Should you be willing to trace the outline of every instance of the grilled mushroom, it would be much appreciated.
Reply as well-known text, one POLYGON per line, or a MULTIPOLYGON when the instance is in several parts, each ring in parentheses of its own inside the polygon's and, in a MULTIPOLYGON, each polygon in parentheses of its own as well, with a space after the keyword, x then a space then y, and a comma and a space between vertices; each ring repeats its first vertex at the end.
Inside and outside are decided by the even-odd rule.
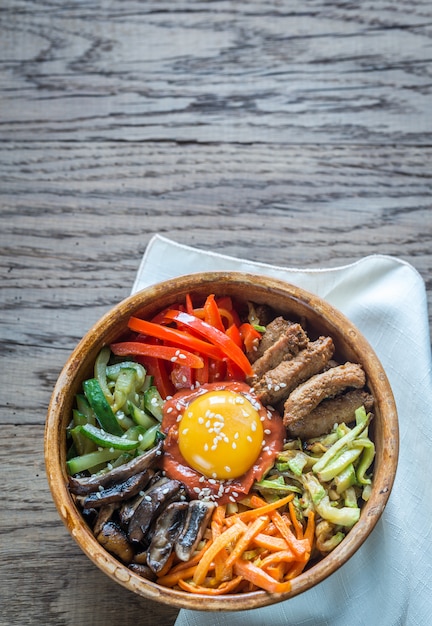
POLYGON ((132 476, 145 470, 151 467, 162 453, 162 441, 152 448, 147 452, 133 459, 127 463, 113 469, 103 474, 98 474, 88 477, 80 477, 80 478, 69 476, 69 488, 72 493, 76 495, 86 495, 98 490, 100 487, 104 488, 115 483, 121 482, 132 476))
POLYGON ((157 518, 150 545, 147 552, 147 563, 153 572, 157 574, 161 571, 171 554, 177 539, 183 528, 188 508, 188 502, 173 502, 167 506, 157 518))
POLYGON ((119 525, 112 521, 109 521, 103 525, 101 530, 96 537, 100 544, 104 546, 107 550, 119 558, 125 563, 130 563, 134 557, 134 552, 128 540, 126 533, 121 529, 119 525))
POLYGON ((179 481, 162 478, 148 489, 147 489, 143 498, 137 507, 129 523, 128 532, 129 539, 133 542, 140 542, 142 541, 152 522, 156 517, 160 511, 181 489, 182 485, 179 481))
POLYGON ((81 500, 83 508, 95 508, 114 502, 118 502, 134 496, 146 487, 150 479, 151 475, 147 470, 131 476, 122 482, 116 483, 106 488, 101 487, 100 489, 89 494, 81 500))
POLYGON ((187 515, 183 530, 178 539, 175 545, 175 551, 178 558, 183 561, 188 561, 196 547, 202 537, 216 503, 197 500, 189 501, 187 515))

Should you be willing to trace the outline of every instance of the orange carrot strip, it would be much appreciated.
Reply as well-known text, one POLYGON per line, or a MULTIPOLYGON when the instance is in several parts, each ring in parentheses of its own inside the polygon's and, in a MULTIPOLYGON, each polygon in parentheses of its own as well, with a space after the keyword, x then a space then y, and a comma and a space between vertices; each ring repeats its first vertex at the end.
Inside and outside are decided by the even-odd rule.
POLYGON ((302 539, 303 537, 303 528, 297 517, 295 508, 294 503, 292 500, 288 505, 290 516, 291 521, 294 527, 295 532, 297 539, 302 539))
POLYGON ((291 580, 301 574, 305 567, 308 561, 308 559, 303 561, 298 561, 294 563, 285 576, 285 580, 287 581, 291 580))
POLYGON ((307 553, 309 549, 309 541, 305 540, 300 540, 296 538, 294 534, 289 527, 282 515, 278 511, 274 511, 271 513, 272 521, 274 522, 280 533, 285 540, 298 558, 304 558, 307 553))
POLYGON ((181 578, 178 582, 179 587, 186 591, 197 594, 212 595, 212 596, 225 594, 234 591, 236 588, 243 580, 242 576, 237 576, 229 581, 224 582, 215 588, 203 586, 192 584, 182 579, 181 578))
POLYGON ((246 561, 242 559, 238 559, 234 565, 234 572, 238 575, 242 576, 253 584, 270 593, 284 593, 291 590, 291 585, 289 581, 279 582, 270 576, 269 574, 259 567, 250 562, 246 561))
POLYGON ((247 550, 254 537, 265 528, 269 521, 268 516, 261 516, 252 522, 246 531, 238 540, 236 544, 226 560, 225 566, 230 567, 234 564, 236 559, 240 557, 245 550, 247 550))
POLYGON ((191 578, 195 572, 197 564, 176 571, 172 571, 158 578, 156 582, 161 585, 168 587, 173 587, 177 584, 180 579, 191 578))
POLYGON ((310 551, 312 551, 315 535, 315 514, 313 510, 310 510, 308 514, 308 520, 305 532, 304 534, 304 538, 309 541, 310 547, 310 551))
POLYGON ((284 562, 292 563, 297 560, 294 554, 291 550, 285 550, 276 552, 275 552, 262 559, 260 563, 261 567, 265 568, 269 565, 273 565, 277 563, 284 562))
POLYGON ((285 550, 288 549, 288 545, 286 541, 281 537, 277 537, 263 533, 259 533, 254 537, 253 544, 259 547, 261 547, 272 552, 275 551, 285 550))
POLYGON ((254 502, 265 502, 265 504, 261 505, 256 508, 250 509, 240 513, 234 515, 229 518, 230 522, 228 523, 235 523, 239 519, 244 522, 250 521, 260 516, 265 515, 272 512, 288 503, 294 498, 294 494, 289 494, 289 495, 275 502, 271 503, 267 503, 263 500, 255 496, 251 496, 251 505, 254 506, 254 502))
POLYGON ((244 532, 243 526, 240 524, 235 524, 227 529, 217 537, 209 548, 203 555, 194 574, 193 579, 194 584, 198 585, 202 585, 209 569, 214 558, 222 549, 227 547, 232 542, 237 540, 238 536, 244 532))

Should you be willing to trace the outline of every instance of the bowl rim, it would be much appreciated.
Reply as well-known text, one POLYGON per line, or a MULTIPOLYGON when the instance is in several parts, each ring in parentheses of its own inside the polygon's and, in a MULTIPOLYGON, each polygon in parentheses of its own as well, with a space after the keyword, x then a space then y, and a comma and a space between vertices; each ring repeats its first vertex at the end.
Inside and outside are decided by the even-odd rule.
POLYGON ((51 494, 61 520, 84 553, 106 574, 121 585, 145 598, 180 608, 211 611, 232 611, 258 608, 295 597, 324 580, 346 563, 361 546, 375 527, 385 508, 395 480, 399 451, 399 434, 397 410, 393 394, 386 374, 377 356, 368 341, 348 318, 324 299, 304 289, 282 279, 240 271, 214 271, 193 273, 156 283, 129 296, 116 304, 91 326, 68 357, 55 384, 48 407, 44 436, 44 452, 46 473, 51 494), (192 594, 163 587, 136 574, 99 544, 84 520, 68 489, 63 447, 64 431, 58 412, 67 400, 67 385, 76 378, 80 365, 95 337, 100 350, 112 324, 145 306, 151 306, 155 312, 162 307, 155 304, 174 288, 172 302, 190 291, 204 291, 224 281, 232 288, 241 285, 260 290, 263 294, 270 292, 308 309, 316 316, 325 315, 329 324, 340 334, 341 330, 355 340, 356 349, 365 355, 364 360, 373 365, 373 372, 367 372, 370 386, 381 384, 385 392, 380 410, 384 410, 387 418, 379 427, 384 428, 383 439, 386 443, 384 454, 385 475, 381 475, 379 485, 374 481, 371 497, 362 507, 360 519, 355 526, 356 532, 349 532, 344 539, 334 550, 304 572, 292 580, 291 590, 283 594, 270 594, 264 591, 216 596, 192 594), (313 585, 309 580, 314 574, 313 585))

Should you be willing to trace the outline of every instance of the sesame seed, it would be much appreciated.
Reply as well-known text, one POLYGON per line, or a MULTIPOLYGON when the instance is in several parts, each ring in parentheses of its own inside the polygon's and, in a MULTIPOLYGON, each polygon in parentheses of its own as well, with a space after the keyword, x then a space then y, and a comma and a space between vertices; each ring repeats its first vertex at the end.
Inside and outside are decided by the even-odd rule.
POLYGON ((198 423, 200 424, 203 424, 204 422, 204 418, 200 416, 198 419, 198 423))
POLYGON ((232 448, 235 449, 237 448, 235 447, 237 447, 235 442, 232 442, 232 448))
POLYGON ((201 490, 200 488, 196 487, 194 487, 193 490, 195 493, 199 494, 201 490))
POLYGON ((172 362, 176 362, 178 357, 176 356, 172 356, 174 357, 171 357, 170 361, 172 362))
POLYGON ((181 359, 185 359, 187 358, 185 354, 181 353, 179 355, 180 360, 181 359))
POLYGON ((231 468, 229 466, 225 466, 224 468, 227 473, 230 473, 231 472, 231 468))
POLYGON ((267 386, 267 388, 269 391, 272 390, 272 383, 268 383, 267 386))
POLYGON ((252 437, 248 435, 247 438, 246 436, 247 441, 251 442, 253 441, 252 437))
POLYGON ((173 411, 173 407, 168 407, 167 411, 166 409, 167 414, 171 413, 173 411))
POLYGON ((275 384, 274 389, 274 391, 278 391, 280 390, 280 386, 277 384, 275 384))
POLYGON ((141 490, 139 493, 139 496, 143 497, 145 494, 145 492, 141 490))
POLYGON ((205 443, 204 446, 204 451, 208 451, 209 447, 207 443, 205 443))
POLYGON ((145 500, 149 502, 151 501, 151 497, 149 495, 145 495, 144 498, 145 500))
POLYGON ((264 433, 268 435, 271 434, 271 430, 269 429, 264 429, 264 433))
POLYGON ((141 441, 143 440, 143 435, 140 433, 138 436, 138 441, 142 442, 141 441))
POLYGON ((285 388, 287 386, 285 382, 280 382, 279 385, 281 388, 285 388))
POLYGON ((182 420, 182 416, 180 413, 177 417, 176 421, 179 422, 182 420))
POLYGON ((235 498, 233 496, 229 496, 229 500, 234 503, 235 502, 236 502, 235 498))
POLYGON ((255 422, 252 422, 251 425, 251 429, 254 433, 256 431, 257 427, 255 422))
POLYGON ((217 449, 217 445, 212 445, 211 448, 212 451, 215 451, 217 449))

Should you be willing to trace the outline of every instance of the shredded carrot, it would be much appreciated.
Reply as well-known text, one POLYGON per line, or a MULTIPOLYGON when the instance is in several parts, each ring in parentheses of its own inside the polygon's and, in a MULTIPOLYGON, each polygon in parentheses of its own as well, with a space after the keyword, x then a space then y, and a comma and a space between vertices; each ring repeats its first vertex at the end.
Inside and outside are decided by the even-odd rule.
POLYGON ((242 554, 247 548, 250 544, 253 538, 262 530, 263 530, 268 523, 269 519, 267 516, 261 516, 254 520, 251 524, 247 529, 245 533, 239 538, 235 546, 229 555, 226 560, 226 566, 231 567, 234 563, 242 554))
POLYGON ((239 558, 234 565, 234 570, 236 574, 244 577, 245 579, 270 593, 284 593, 291 590, 291 585, 289 581, 283 582, 279 582, 270 576, 269 574, 259 567, 248 561, 239 558))
POLYGON ((273 565, 282 562, 286 562, 291 563, 297 560, 294 554, 291 550, 284 550, 282 551, 274 552, 261 560, 260 566, 265 568, 269 565, 273 565))
POLYGON ((288 545, 286 541, 281 537, 269 535, 266 533, 259 533, 254 537, 253 544, 259 547, 265 548, 270 551, 278 551, 288 549, 288 545))
POLYGON ((309 549, 309 542, 304 540, 298 540, 292 531, 287 524, 283 516, 277 511, 273 511, 271 515, 273 521, 279 530, 280 533, 287 543, 288 545, 294 552, 298 558, 304 558, 309 549))
POLYGON ((232 542, 236 540, 240 534, 244 532, 243 526, 240 524, 235 524, 227 529, 217 537, 208 550, 203 555, 193 576, 193 582, 197 585, 202 585, 213 560, 220 550, 227 547, 232 542))
POLYGON ((290 514, 290 518, 294 528, 297 539, 302 539, 303 537, 303 527, 301 523, 298 519, 296 513, 296 512, 293 500, 288 505, 289 512, 290 514))
POLYGON ((310 550, 311 552, 314 544, 315 530, 315 514, 313 510, 310 510, 308 514, 308 520, 305 532, 304 534, 304 538, 308 540, 310 545, 310 550))
POLYGON ((173 587, 178 584, 181 579, 190 578, 193 576, 197 567, 197 564, 191 566, 182 568, 182 569, 176 571, 172 571, 163 576, 158 578, 157 581, 158 584, 168 587, 173 587))
POLYGON ((235 523, 239 519, 244 522, 250 521, 260 516, 265 515, 283 506, 289 502, 294 498, 294 494, 289 494, 289 495, 272 503, 267 503, 260 498, 253 496, 251 498, 251 505, 255 507, 255 502, 260 503, 265 502, 265 504, 258 505, 257 508, 250 509, 234 515, 229 518, 230 522, 228 523, 235 523))
POLYGON ((202 586, 193 584, 181 579, 177 582, 182 589, 193 593, 209 595, 220 595, 234 591, 243 580, 243 576, 237 576, 229 581, 221 583, 218 587, 213 588, 213 587, 202 586))
POLYGON ((177 563, 156 580, 159 584, 184 590, 194 594, 213 595, 247 592, 259 589, 272 593, 285 593, 290 591, 292 578, 302 572, 310 557, 315 525, 313 514, 308 516, 308 522, 305 531, 299 521, 294 522, 295 510, 291 503, 294 496, 292 494, 272 503, 268 503, 260 497, 255 495, 250 496, 247 504, 250 508, 231 515, 227 514, 227 505, 219 505, 215 507, 208 530, 208 540, 205 546, 187 562, 177 563), (284 514, 283 509, 288 504, 288 511, 284 514))

